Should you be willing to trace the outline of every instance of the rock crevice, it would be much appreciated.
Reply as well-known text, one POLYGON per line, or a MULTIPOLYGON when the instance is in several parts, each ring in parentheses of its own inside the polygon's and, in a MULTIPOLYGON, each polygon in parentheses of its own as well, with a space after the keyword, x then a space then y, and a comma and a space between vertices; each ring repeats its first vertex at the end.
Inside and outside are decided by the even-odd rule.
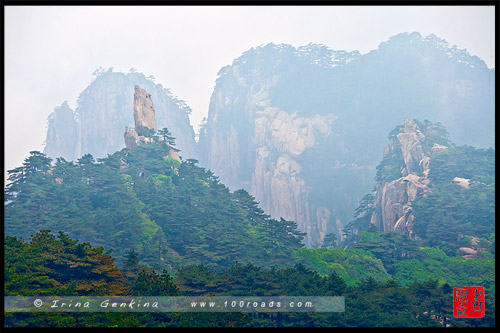
POLYGON ((413 225, 414 219, 412 205, 413 201, 428 194, 431 190, 428 176, 430 169, 430 161, 433 154, 447 148, 446 146, 434 143, 430 148, 425 135, 417 122, 411 118, 405 120, 404 129, 390 140, 384 151, 384 159, 390 154, 401 156, 400 177, 393 180, 384 178, 384 174, 391 166, 382 169, 376 187, 374 202, 374 209, 370 221, 382 231, 395 231, 413 236, 413 225))

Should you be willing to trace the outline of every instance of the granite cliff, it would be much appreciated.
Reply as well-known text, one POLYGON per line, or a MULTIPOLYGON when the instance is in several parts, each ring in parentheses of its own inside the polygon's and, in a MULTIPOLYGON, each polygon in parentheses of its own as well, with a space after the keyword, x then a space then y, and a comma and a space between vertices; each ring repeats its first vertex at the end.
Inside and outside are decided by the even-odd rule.
MULTIPOLYGON (((311 44, 301 47, 270 44, 251 49, 219 71, 206 121, 200 132, 198 155, 201 164, 210 169, 232 190, 244 188, 254 196, 264 210, 276 218, 283 217, 297 222, 301 230, 307 232, 306 245, 319 244, 327 233, 334 233, 340 237, 342 226, 350 221, 359 202, 374 186, 373 177, 388 132, 407 118, 426 119, 446 126, 457 144, 470 144, 482 147, 494 146, 494 70, 488 69, 483 61, 433 35, 424 37, 415 32, 395 35, 365 56, 356 51, 351 52, 332 50, 322 45, 311 44)), ((410 200, 426 191, 425 176, 429 153, 418 144, 418 132, 412 133, 401 133, 398 143, 404 146, 405 170, 400 182, 409 188, 404 191, 386 188, 396 201, 406 202, 403 197, 410 195, 410 200)), ((402 203, 399 212, 383 212, 397 218, 394 223, 409 212, 402 203)), ((408 228, 411 222, 404 219, 397 224, 400 229, 408 228)))
POLYGON ((194 157, 196 144, 194 136, 194 131, 189 120, 190 108, 182 101, 173 96, 169 90, 154 82, 140 73, 134 72, 126 73, 115 72, 111 70, 98 72, 93 79, 92 83, 81 93, 74 111, 65 104, 55 109, 48 119, 48 130, 44 153, 53 158, 61 156, 68 160, 75 160, 88 152, 97 158, 106 156, 124 148, 123 131, 124 127, 132 127, 135 122, 133 113, 135 86, 137 85, 143 88, 151 97, 145 101, 144 110, 152 106, 154 101, 156 126, 147 121, 148 126, 154 129, 167 127, 176 139, 176 145, 181 151, 182 156, 186 158, 194 157))
MULTIPOLYGON (((359 175, 362 190, 356 189, 348 195, 353 204, 338 208, 333 214, 328 202, 311 201, 311 196, 332 195, 324 192, 311 192, 311 185, 306 174, 311 174, 310 167, 304 164, 304 159, 318 160, 314 148, 326 149, 329 137, 333 136, 333 129, 337 117, 333 114, 305 114, 273 105, 271 93, 281 80, 280 75, 270 75, 260 66, 249 68, 246 57, 258 57, 268 52, 282 52, 293 61, 297 56, 302 61, 308 63, 314 55, 308 53, 306 47, 296 50, 292 47, 284 45, 269 45, 264 48, 250 51, 247 55, 235 61, 233 65, 222 69, 211 99, 208 118, 205 126, 200 134, 199 149, 200 163, 214 171, 221 181, 231 189, 244 188, 254 196, 264 211, 273 217, 296 221, 300 230, 307 233, 305 241, 308 245, 319 242, 328 233, 341 227, 341 222, 357 202, 356 195, 360 195, 368 188, 362 186, 364 180, 369 181, 369 168, 360 170, 359 175)), ((337 60, 347 62, 349 58, 347 53, 341 52, 337 60)), ((334 185, 326 191, 336 191, 334 185)), ((346 167, 337 163, 338 168, 346 167)), ((351 57, 356 57, 358 53, 353 53, 351 57)))
POLYGON ((442 128, 427 121, 422 123, 410 118, 405 120, 404 126, 397 127, 390 135, 390 143, 385 147, 382 163, 378 166, 377 182, 374 200, 374 210, 370 221, 381 231, 396 231, 414 237, 413 224, 414 220, 412 202, 417 199, 426 195, 430 192, 429 167, 432 156, 436 153, 453 146, 442 128))
POLYGON ((134 115, 135 129, 138 133, 142 133, 146 130, 151 130, 156 133, 157 129, 156 120, 154 106, 151 97, 145 90, 136 85, 134 88, 134 115))
POLYGON ((389 142, 385 148, 382 162, 377 166, 376 185, 373 194, 369 194, 356 210, 359 214, 349 225, 346 242, 350 244, 359 240, 364 231, 375 232, 397 232, 408 236, 422 246, 438 247, 450 255, 462 255, 466 260, 478 256, 488 248, 494 247, 495 222, 495 151, 491 148, 478 148, 468 145, 456 145, 448 139, 448 133, 441 124, 409 118, 405 120, 404 125, 397 126, 389 135, 389 142))
POLYGON ((134 95, 134 118, 135 126, 134 128, 126 127, 124 134, 124 140, 126 148, 130 149, 142 144, 152 143, 157 141, 159 142, 163 141, 170 148, 168 156, 169 157, 181 162, 181 158, 178 154, 178 150, 167 141, 158 131, 156 125, 156 121, 154 105, 151 99, 151 95, 147 93, 147 91, 136 85, 134 95))
POLYGON ((49 115, 48 120, 49 125, 47 130, 46 143, 44 153, 52 157, 62 157, 67 160, 71 160, 75 158, 76 137, 77 129, 77 124, 75 120, 75 114, 66 101, 60 106, 55 108, 54 112, 49 115))
POLYGON ((154 106, 150 95, 143 89, 136 85, 134 95, 134 119, 135 127, 133 128, 125 127, 124 139, 126 148, 131 148, 143 143, 147 143, 151 141, 151 134, 155 134, 157 131, 154 106))
MULTIPOLYGON (((363 55, 356 51, 333 50, 323 45, 311 44, 300 47, 270 44, 252 48, 220 70, 211 98, 207 118, 200 131, 198 144, 188 117, 190 109, 165 89, 140 73, 115 73, 111 70, 100 72, 82 93, 73 112, 65 103, 50 115, 45 151, 51 157, 63 156, 71 161, 88 152, 99 158, 123 148, 123 127, 130 127, 128 135, 131 144, 141 136, 141 129, 131 129, 134 88, 137 84, 149 93, 155 109, 156 128, 169 127, 184 158, 196 158, 232 190, 243 188, 255 197, 264 211, 273 217, 296 221, 301 231, 307 232, 306 245, 320 244, 327 233, 334 233, 340 238, 342 227, 352 219, 359 202, 375 185, 373 178, 388 132, 407 118, 424 119, 445 125, 450 131, 453 142, 481 147, 494 146, 494 69, 489 69, 482 60, 433 35, 423 36, 418 33, 401 33, 380 44, 378 48, 363 55)), ((407 131, 398 132, 397 145, 387 151, 399 151, 405 167, 384 171, 386 184, 380 189, 386 193, 377 198, 380 210, 373 219, 384 230, 394 228, 406 232, 411 229, 411 215, 408 203, 427 192, 426 173, 432 148, 422 143, 419 133, 408 124, 407 131), (392 211, 389 202, 399 202, 398 210, 392 211)), ((467 177, 456 182, 467 186, 467 177)))

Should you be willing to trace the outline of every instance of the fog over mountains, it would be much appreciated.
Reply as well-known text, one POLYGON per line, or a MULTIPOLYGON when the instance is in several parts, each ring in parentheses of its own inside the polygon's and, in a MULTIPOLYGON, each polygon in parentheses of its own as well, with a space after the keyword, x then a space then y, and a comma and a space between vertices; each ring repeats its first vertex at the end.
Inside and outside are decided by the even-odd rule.
POLYGON ((139 85, 151 94, 155 105, 158 128, 168 127, 177 140, 177 144, 183 151, 185 156, 193 156, 195 151, 194 131, 189 121, 188 114, 192 111, 183 101, 174 97, 170 91, 159 84, 155 84, 151 78, 147 78, 144 74, 132 71, 126 74, 107 69, 107 71, 101 70, 96 71, 94 81, 80 94, 75 111, 71 110, 66 102, 55 109, 48 119, 48 129, 44 153, 51 157, 63 157, 68 160, 74 160, 89 152, 95 157, 104 157, 124 148, 123 132, 126 126, 133 127, 134 122, 133 111, 134 85, 139 85))
POLYGON ((297 48, 283 44, 269 44, 250 49, 219 72, 210 102, 207 119, 201 128, 198 143, 188 116, 190 109, 166 89, 139 73, 117 73, 110 70, 100 72, 80 97, 74 111, 65 102, 50 115, 45 150, 48 156, 73 160, 87 153, 100 158, 124 148, 123 134, 125 126, 133 125, 132 110, 134 85, 139 85, 150 94, 155 106, 158 128, 167 127, 175 138, 182 159, 197 158, 201 165, 211 170, 232 190, 243 188, 253 195, 265 212, 273 217, 296 221, 300 230, 307 232, 305 241, 309 245, 321 242, 325 235, 333 232, 340 236, 340 228, 353 219, 354 211, 362 197, 374 188, 375 167, 381 160, 389 132, 408 118, 425 119, 445 126, 453 142, 481 147, 494 147, 494 70, 488 68, 483 61, 433 35, 424 37, 418 33, 403 33, 392 37, 367 54, 330 49, 324 45, 311 44, 297 48))

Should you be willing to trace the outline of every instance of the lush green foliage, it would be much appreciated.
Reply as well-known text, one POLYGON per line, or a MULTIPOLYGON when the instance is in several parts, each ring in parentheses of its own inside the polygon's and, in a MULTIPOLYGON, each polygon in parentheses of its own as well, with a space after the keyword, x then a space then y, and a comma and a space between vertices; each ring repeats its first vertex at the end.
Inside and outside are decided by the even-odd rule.
POLYGON ((432 279, 437 281, 442 284, 447 283, 453 286, 484 286, 489 295, 495 298, 495 256, 488 252, 482 252, 478 257, 465 260, 460 256, 449 257, 441 249, 425 247, 421 249, 418 257, 399 261, 394 268, 394 279, 403 285, 408 285, 415 281, 422 282, 432 279))
MULTIPOLYGON (((215 271, 203 265, 189 266, 180 269, 175 280, 166 272, 159 275, 153 272, 142 271, 132 283, 127 282, 114 264, 111 257, 102 253, 102 248, 93 249, 88 243, 79 243, 62 234, 58 238, 46 231, 40 231, 28 243, 14 237, 5 237, 5 263, 7 270, 5 281, 5 295, 49 295, 62 292, 68 295, 101 295, 108 293, 118 295, 213 295, 324 296, 345 296, 346 311, 338 313, 280 313, 255 315, 240 313, 84 313, 77 312, 63 313, 7 313, 5 317, 6 326, 25 327, 226 327, 264 326, 271 327, 333 327, 337 326, 372 327, 485 326, 494 326, 494 303, 490 297, 486 297, 487 317, 475 320, 458 320, 453 318, 451 301, 453 290, 449 284, 439 284, 437 280, 429 280, 401 285, 392 280, 381 282, 370 277, 350 286, 335 272, 323 276, 299 263, 293 267, 264 269, 250 264, 237 264, 223 270, 215 271), (79 281, 74 276, 82 276, 79 281)), ((341 255, 339 251, 322 249, 324 257, 332 253, 341 255)), ((131 261, 134 256, 128 256, 131 261)))
MULTIPOLYGON (((459 247, 470 245, 470 237, 476 237, 483 240, 488 240, 495 231, 495 159, 493 150, 476 149, 467 145, 445 150, 431 159, 429 176, 432 186, 432 192, 425 197, 419 198, 412 203, 415 217, 415 232, 423 240, 423 245, 442 248, 448 255, 454 255, 459 247), (469 187, 465 188, 453 182, 455 177, 469 179, 469 187)), ((491 243, 488 249, 492 248, 491 243)))
POLYGON ((382 233, 365 232, 352 249, 342 249, 338 248, 330 249, 300 249, 296 252, 299 262, 325 276, 334 272, 349 285, 354 285, 371 277, 380 283, 392 279, 403 286, 407 286, 416 281, 423 282, 430 280, 438 281, 440 285, 447 284, 454 286, 468 286, 477 285, 484 286, 491 297, 495 299, 495 261, 494 254, 486 251, 478 254, 475 258, 465 259, 461 256, 448 256, 442 249, 429 247, 419 248, 416 242, 401 234, 392 232, 382 233))
MULTIPOLYGON (((161 141, 130 149, 125 149, 96 162, 89 154, 72 163, 59 158, 52 167, 49 158, 38 152, 33 152, 22 167, 9 171, 11 183, 6 187, 5 234, 20 236, 27 239, 40 229, 62 230, 72 237, 111 249, 117 258, 122 258, 131 251, 136 251, 146 264, 171 271, 182 265, 203 263, 210 267, 227 267, 237 262, 249 262, 262 266, 292 266, 293 250, 302 247, 301 241, 304 235, 296 230, 297 225, 291 221, 272 219, 259 208, 253 197, 243 190, 232 193, 210 172, 196 165, 197 160, 188 160, 181 163, 169 155, 173 148, 161 141)), ((169 132, 163 132, 164 137, 173 144, 169 132)))
POLYGON ((390 274, 394 273, 394 265, 404 259, 413 258, 418 255, 418 248, 417 243, 406 236, 406 235, 395 232, 376 233, 374 232, 365 232, 361 234, 361 239, 352 247, 362 249, 371 253, 384 264, 384 266, 390 274))
MULTIPOLYGON (((167 130, 160 133, 168 145, 158 140, 154 143, 123 150, 98 161, 88 154, 73 163, 60 158, 53 164, 43 153, 33 152, 21 167, 9 171, 11 183, 5 188, 5 233, 5 264, 5 295, 228 295, 323 296, 340 295, 346 297, 346 312, 329 314, 309 313, 305 314, 289 313, 249 315, 240 313, 150 313, 142 314, 122 313, 6 314, 7 326, 49 327, 58 326, 90 327, 99 326, 135 327, 315 326, 353 326, 357 327, 390 326, 493 326, 495 302, 494 244, 494 152, 465 146, 450 149, 432 157, 430 177, 433 192, 413 202, 417 240, 395 232, 379 233, 370 222, 373 205, 373 195, 364 196, 354 214, 355 219, 344 228, 344 241, 339 245, 333 233, 325 239, 324 248, 308 249, 301 245, 303 235, 292 221, 272 219, 259 208, 253 197, 242 189, 231 193, 211 172, 197 166, 197 160, 177 161, 171 154, 175 141, 167 130), (452 286, 482 285, 487 289, 487 315, 483 320, 454 320, 452 312, 452 286), (473 239, 479 252, 473 259, 464 259, 457 250, 461 246, 470 246, 473 239), (469 188, 464 188, 452 182, 455 176, 469 179, 469 188), (57 236, 44 229, 61 230, 57 236)), ((434 139, 426 144, 427 149, 438 138, 447 139, 444 130, 424 122, 420 127, 434 139)))
POLYGON ((319 249, 312 249, 302 248, 297 251, 296 254, 300 262, 324 276, 334 273, 343 279, 349 285, 354 285, 371 277, 379 281, 387 281, 390 277, 380 260, 375 257, 372 253, 359 249, 348 249, 344 250, 337 248, 327 249, 323 248, 319 249))
POLYGON ((61 231, 57 238, 47 230, 42 230, 31 238, 29 243, 14 237, 6 236, 4 245, 5 257, 4 263, 5 275, 5 282, 4 286, 6 295, 20 296, 57 295, 65 296, 84 295, 125 295, 128 291, 123 275, 114 264, 114 259, 103 253, 103 248, 92 248, 89 243, 79 243, 71 239, 61 231))
POLYGON ((137 198, 125 175, 120 174, 100 163, 96 163, 91 155, 85 155, 74 163, 59 158, 53 167, 49 165, 50 160, 40 153, 33 151, 22 167, 9 171, 11 183, 6 188, 5 199, 8 204, 5 207, 5 234, 23 237, 27 239, 40 229, 60 230, 75 238, 114 250, 117 256, 123 255, 126 251, 136 248, 147 248, 153 232, 159 228, 141 212, 142 204, 137 198))
MULTIPOLYGON (((5 237, 4 248, 5 253, 4 266, 5 270, 4 293, 11 296, 50 296, 54 295, 63 296, 126 296, 139 295, 172 296, 180 294, 177 287, 173 282, 172 278, 168 273, 164 272, 160 275, 150 271, 141 271, 136 279, 129 284, 126 280, 124 275, 115 264, 112 257, 104 253, 103 248, 94 248, 88 243, 79 243, 60 232, 57 238, 47 230, 41 230, 32 237, 29 242, 10 236, 5 237)), ((160 322, 155 320, 148 314, 132 315, 128 313, 5 313, 5 324, 9 327, 92 327, 97 326, 116 327, 159 326, 160 322)), ((176 317, 167 319, 173 321, 176 317)))

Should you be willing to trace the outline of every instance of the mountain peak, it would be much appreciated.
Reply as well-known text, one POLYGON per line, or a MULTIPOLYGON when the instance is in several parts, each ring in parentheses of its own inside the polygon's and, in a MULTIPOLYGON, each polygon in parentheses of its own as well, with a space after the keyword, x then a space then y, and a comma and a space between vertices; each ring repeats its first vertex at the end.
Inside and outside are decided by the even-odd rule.
POLYGON ((155 111, 151 96, 148 92, 137 85, 135 85, 134 102, 134 112, 135 128, 125 127, 124 139, 126 148, 130 149, 140 144, 147 143, 151 143, 160 141, 164 141, 165 143, 170 149, 168 157, 169 157, 181 162, 180 156, 178 154, 176 149, 170 144, 166 138, 170 136, 170 132, 165 128, 160 131, 164 136, 162 137, 157 135, 157 129, 155 115, 155 111))
POLYGON ((137 85, 135 85, 134 100, 134 113, 135 129, 137 133, 141 133, 144 131, 152 130, 157 131, 157 127, 154 107, 153 103, 151 99, 151 95, 137 85))
POLYGON ((467 65, 472 68, 487 68, 486 64, 483 60, 476 56, 471 55, 466 49, 460 49, 455 45, 450 46, 450 44, 444 39, 440 38, 434 34, 430 34, 425 37, 418 32, 406 32, 397 34, 389 38, 389 40, 380 44, 377 50, 400 49, 405 50, 405 52, 410 50, 413 52, 423 52, 436 51, 446 58, 457 61, 459 63, 467 65))
POLYGON ((438 123, 434 124, 426 119, 422 122, 412 118, 406 118, 403 126, 398 126, 389 136, 390 142, 385 148, 383 160, 377 168, 377 184, 374 205, 375 209, 370 221, 384 231, 396 231, 410 235, 414 234, 413 227, 414 218, 411 202, 418 198, 424 196, 430 192, 429 181, 430 161, 434 154, 454 146, 447 138, 447 131, 438 123))
POLYGON ((134 103, 134 115, 135 127, 134 129, 127 127, 125 128, 124 139, 126 148, 131 148, 136 146, 141 143, 148 143, 152 141, 151 135, 157 131, 154 107, 151 97, 145 90, 136 85, 135 84, 134 103))

